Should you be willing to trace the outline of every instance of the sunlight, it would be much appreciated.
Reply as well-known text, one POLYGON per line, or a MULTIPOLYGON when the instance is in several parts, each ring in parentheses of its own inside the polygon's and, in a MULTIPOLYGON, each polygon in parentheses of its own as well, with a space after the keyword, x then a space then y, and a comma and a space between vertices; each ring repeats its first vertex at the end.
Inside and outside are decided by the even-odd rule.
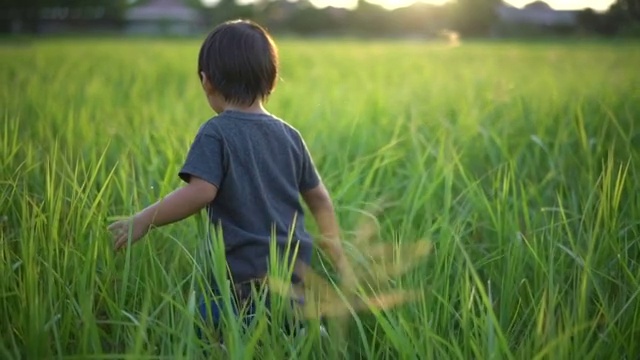
MULTIPOLYGON (((616 0, 547 0, 546 3, 556 10, 577 10, 587 8, 591 8, 595 10, 606 10, 616 0)), ((313 5, 319 8, 322 8, 330 6, 351 9, 355 8, 358 0, 309 0, 313 5)), ((369 0, 368 2, 379 5, 389 10, 408 6, 416 2, 415 0, 369 0)), ((505 3, 518 7, 522 7, 536 0, 509 0, 505 3)), ((423 0, 419 2, 440 5, 449 2, 449 0, 423 0)), ((205 5, 213 5, 220 0, 202 0, 205 5)), ((249 4, 255 2, 255 0, 238 0, 238 4, 249 4)))
MULTIPOLYGON (((320 8, 330 6, 337 7, 341 7, 350 9, 354 9, 357 4, 357 0, 309 0, 313 5, 320 8)), ((368 2, 381 6, 389 10, 408 6, 416 2, 415 0, 369 0, 368 2)), ((439 5, 448 2, 447 0, 432 0, 428 1, 423 1, 421 2, 439 5)))
MULTIPOLYGON (((587 8, 591 8, 595 10, 605 10, 609 8, 616 0, 549 0, 544 2, 548 4, 553 8, 557 10, 578 10, 587 8)), ((534 1, 532 0, 510 0, 505 2, 517 7, 522 7, 534 1)))

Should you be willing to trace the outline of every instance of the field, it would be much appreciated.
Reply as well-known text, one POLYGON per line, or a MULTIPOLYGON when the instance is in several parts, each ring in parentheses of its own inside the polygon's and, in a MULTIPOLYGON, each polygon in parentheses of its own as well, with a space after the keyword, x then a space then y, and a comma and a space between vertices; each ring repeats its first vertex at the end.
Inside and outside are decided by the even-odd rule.
MULTIPOLYGON (((264 322, 248 333, 233 327, 226 335, 230 358, 257 358, 498 359, 637 359, 640 355, 640 74, 640 45, 631 43, 463 43, 459 48, 437 43, 275 39, 280 41, 281 79, 267 109, 301 130, 335 202, 346 242, 354 241, 363 218, 374 222, 376 237, 398 249, 425 238, 434 246, 430 254, 383 287, 420 290, 421 298, 384 311, 364 311, 347 317, 347 328, 329 327, 329 338, 311 334, 290 340, 268 330, 264 322)), ((86 358, 198 358, 204 349, 220 356, 219 349, 199 342, 194 333, 195 292, 206 262, 198 257, 207 227, 203 216, 158 229, 124 253, 114 254, 107 226, 113 217, 129 215, 182 185, 176 175, 198 126, 211 117, 195 71, 199 40, 48 39, 24 44, 0 44, 0 106, 2 119, 0 145, 0 357, 4 359, 86 358)), ((327 278, 335 278, 327 260, 318 255, 313 266, 327 278)), ((389 258, 400 264, 412 261, 400 253, 389 258)), ((311 217, 306 218, 311 233, 318 233, 311 217)), ((214 267, 221 265, 219 252, 214 267)))

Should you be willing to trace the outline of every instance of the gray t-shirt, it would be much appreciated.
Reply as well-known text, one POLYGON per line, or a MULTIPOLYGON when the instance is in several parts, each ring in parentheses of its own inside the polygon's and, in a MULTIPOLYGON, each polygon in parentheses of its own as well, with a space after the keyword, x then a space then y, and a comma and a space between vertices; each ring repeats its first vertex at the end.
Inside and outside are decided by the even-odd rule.
POLYGON ((228 265, 234 282, 240 282, 267 275, 270 241, 274 233, 279 249, 284 250, 295 219, 290 253, 299 244, 297 259, 309 265, 312 254, 312 240, 304 226, 304 216, 299 193, 314 188, 321 182, 305 143, 299 132, 281 119, 265 114, 255 114, 227 110, 212 118, 201 126, 190 148, 183 166, 179 173, 180 178, 188 183, 190 176, 196 176, 216 186, 218 190, 216 198, 206 207, 209 217, 216 229, 222 231, 228 265))

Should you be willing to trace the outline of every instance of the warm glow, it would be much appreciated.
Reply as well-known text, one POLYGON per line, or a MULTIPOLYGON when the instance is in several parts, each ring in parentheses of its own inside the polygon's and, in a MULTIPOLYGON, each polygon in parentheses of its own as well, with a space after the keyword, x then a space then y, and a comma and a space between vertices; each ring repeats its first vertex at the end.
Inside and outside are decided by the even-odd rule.
MULTIPOLYGON (((550 0, 545 2, 555 9, 558 10, 579 10, 587 8, 591 8, 595 10, 607 10, 616 0, 550 0)), ((522 7, 532 2, 532 0, 510 0, 506 2, 517 7, 522 7)))
MULTIPOLYGON (((616 0, 549 0, 544 1, 556 10, 576 10, 590 8, 597 10, 606 10, 616 0)), ((354 9, 358 0, 309 0, 313 5, 320 8, 330 6, 354 9)), ((370 3, 374 3, 389 9, 404 7, 416 2, 415 0, 369 0, 370 3)), ((508 0, 507 3, 517 7, 522 7, 534 1, 535 0, 508 0)), ((448 0, 422 0, 421 2, 433 4, 442 4, 448 2, 448 0)), ((220 0, 201 0, 206 4, 215 4, 220 0)), ((251 0, 239 0, 239 3, 244 4, 254 2, 251 0)))
MULTIPOLYGON (((357 4, 357 0, 309 0, 313 5, 320 8, 330 6, 347 8, 351 9, 355 8, 357 4)), ((368 0, 369 3, 376 4, 388 9, 392 9, 404 7, 408 6, 416 2, 415 0, 368 0)), ((428 1, 422 1, 426 3, 437 4, 442 4, 447 2, 447 0, 432 0, 428 1)))

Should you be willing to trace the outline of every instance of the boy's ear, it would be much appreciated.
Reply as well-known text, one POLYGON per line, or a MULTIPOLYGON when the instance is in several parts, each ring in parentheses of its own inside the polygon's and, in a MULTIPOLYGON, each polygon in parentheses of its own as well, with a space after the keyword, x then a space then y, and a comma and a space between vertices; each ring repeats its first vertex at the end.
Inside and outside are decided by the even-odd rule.
POLYGON ((200 71, 200 77, 202 85, 204 86, 206 80, 206 76, 204 72, 202 71, 200 71))
POLYGON ((209 80, 206 75, 203 71, 200 72, 201 82, 202 86, 206 93, 210 94, 213 92, 213 88, 209 80))

